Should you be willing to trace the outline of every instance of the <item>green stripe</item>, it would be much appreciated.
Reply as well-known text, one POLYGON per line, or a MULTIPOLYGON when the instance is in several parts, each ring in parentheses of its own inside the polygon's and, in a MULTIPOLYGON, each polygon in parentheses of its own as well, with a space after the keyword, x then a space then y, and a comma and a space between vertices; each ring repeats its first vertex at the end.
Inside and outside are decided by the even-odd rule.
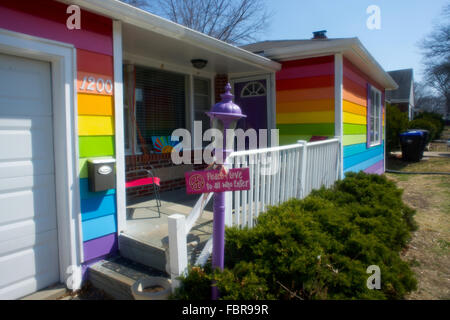
POLYGON ((352 124, 344 124, 344 135, 365 134, 367 134, 367 127, 366 125, 352 124))
POLYGON ((79 136, 79 142, 80 158, 94 157, 107 156, 113 156, 115 152, 114 136, 79 136))
POLYGON ((286 145, 293 144, 297 143, 298 140, 302 140, 309 141, 309 139, 313 136, 309 135, 280 135, 279 138, 279 145, 286 145))
POLYGON ((88 173, 87 158, 81 158, 83 159, 79 159, 79 178, 86 178, 88 177, 88 173))
POLYGON ((344 146, 351 145, 355 144, 366 143, 366 135, 344 135, 343 141, 344 145, 344 146))
POLYGON ((318 124, 278 124, 277 127, 280 131, 280 135, 311 135, 334 136, 334 123, 320 123, 318 124))

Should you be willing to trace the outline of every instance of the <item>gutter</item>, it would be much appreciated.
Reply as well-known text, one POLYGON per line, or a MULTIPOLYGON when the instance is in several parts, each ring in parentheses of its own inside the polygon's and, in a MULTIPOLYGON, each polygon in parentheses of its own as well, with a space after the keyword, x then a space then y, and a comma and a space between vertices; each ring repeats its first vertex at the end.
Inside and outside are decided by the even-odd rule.
POLYGON ((269 59, 255 54, 204 34, 148 12, 116 0, 57 0, 67 4, 75 4, 92 12, 150 31, 181 41, 188 43, 212 52, 215 52, 242 62, 270 71, 277 71, 281 69, 281 65, 278 63, 269 59))

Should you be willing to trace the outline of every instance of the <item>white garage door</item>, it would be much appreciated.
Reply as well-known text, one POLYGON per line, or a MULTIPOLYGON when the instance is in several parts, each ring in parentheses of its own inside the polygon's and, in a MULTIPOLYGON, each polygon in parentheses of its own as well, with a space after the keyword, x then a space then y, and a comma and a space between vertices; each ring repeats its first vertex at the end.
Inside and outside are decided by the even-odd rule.
POLYGON ((51 82, 51 68, 50 63, 0 54, 0 299, 13 299, 21 297, 59 281, 59 274, 55 193, 51 82))

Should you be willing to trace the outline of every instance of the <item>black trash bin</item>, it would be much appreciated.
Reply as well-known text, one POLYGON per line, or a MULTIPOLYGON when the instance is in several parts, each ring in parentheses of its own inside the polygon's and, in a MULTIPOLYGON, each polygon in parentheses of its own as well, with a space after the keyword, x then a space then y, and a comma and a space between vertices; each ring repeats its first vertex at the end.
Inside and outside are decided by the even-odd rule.
POLYGON ((402 156, 403 160, 407 161, 414 162, 420 161, 424 142, 423 143, 424 132, 416 130, 414 131, 405 132, 400 134, 400 139, 402 151, 402 156))
POLYGON ((422 145, 420 159, 424 158, 423 157, 423 154, 427 145, 429 136, 429 131, 424 129, 411 129, 407 131, 410 132, 419 131, 423 133, 422 140, 422 145))

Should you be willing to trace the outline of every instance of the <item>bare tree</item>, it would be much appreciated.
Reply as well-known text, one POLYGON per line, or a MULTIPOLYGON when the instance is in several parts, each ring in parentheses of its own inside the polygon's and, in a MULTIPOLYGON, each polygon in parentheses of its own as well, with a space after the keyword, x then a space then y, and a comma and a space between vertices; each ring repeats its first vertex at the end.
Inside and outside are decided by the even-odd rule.
POLYGON ((152 1, 138 0, 122 0, 128 3, 150 11, 185 26, 226 42, 234 44, 241 44, 247 42, 256 40, 265 30, 268 26, 270 16, 266 7, 265 0, 156 0, 152 1))
POLYGON ((443 16, 443 22, 437 24, 434 31, 425 39, 421 42, 420 46, 424 54, 425 70, 425 77, 427 84, 437 91, 445 101, 447 115, 450 115, 450 3, 443 8, 442 18, 443 16))

